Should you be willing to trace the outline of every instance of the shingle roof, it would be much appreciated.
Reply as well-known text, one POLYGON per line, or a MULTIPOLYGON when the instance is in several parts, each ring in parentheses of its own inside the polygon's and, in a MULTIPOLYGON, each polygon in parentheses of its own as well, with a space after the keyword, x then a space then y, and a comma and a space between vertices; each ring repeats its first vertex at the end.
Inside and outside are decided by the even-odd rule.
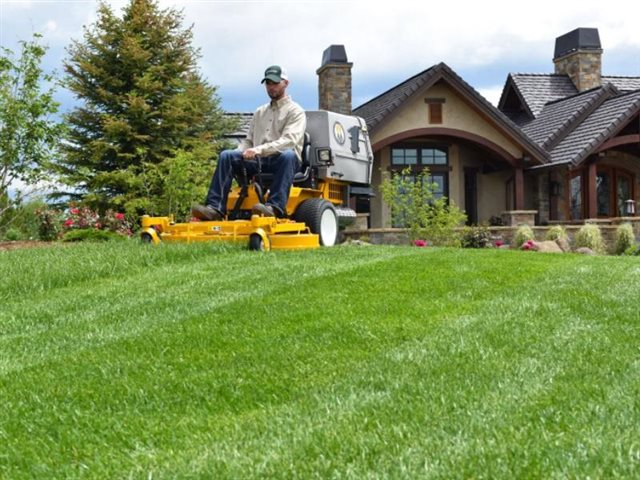
POLYGON ((570 163, 577 164, 581 162, 609 137, 616 134, 625 123, 640 111, 640 90, 608 99, 603 103, 560 142, 551 152, 551 159, 553 164, 570 163))
POLYGON ((370 130, 374 130, 384 120, 414 94, 444 78, 448 83, 481 108, 483 112, 491 118, 505 130, 509 132, 515 139, 541 162, 545 164, 548 160, 546 152, 534 142, 515 124, 502 112, 489 102, 451 69, 448 65, 442 62, 412 77, 353 110, 353 114, 364 118, 370 130))
POLYGON ((572 81, 567 75, 545 74, 531 74, 513 73, 508 75, 517 88, 524 102, 533 115, 537 117, 543 109, 546 104, 553 101, 577 94, 578 92, 572 81))
POLYGON ((231 138, 242 138, 246 137, 253 114, 251 113, 225 113, 224 116, 230 119, 235 119, 237 122, 237 126, 236 131, 225 134, 224 137, 231 138))
POLYGON ((640 77, 616 76, 601 76, 602 84, 609 83, 613 84, 616 88, 622 92, 627 92, 636 90, 640 90, 640 77))
POLYGON ((430 68, 421 72, 354 109, 352 113, 365 119, 369 129, 373 129, 390 113, 403 103, 406 99, 433 79, 436 73, 436 65, 430 68))
POLYGON ((523 127, 523 131, 544 148, 549 150, 562 139, 565 135, 604 101, 620 93, 613 86, 608 85, 603 88, 594 89, 546 104, 535 119, 523 127))

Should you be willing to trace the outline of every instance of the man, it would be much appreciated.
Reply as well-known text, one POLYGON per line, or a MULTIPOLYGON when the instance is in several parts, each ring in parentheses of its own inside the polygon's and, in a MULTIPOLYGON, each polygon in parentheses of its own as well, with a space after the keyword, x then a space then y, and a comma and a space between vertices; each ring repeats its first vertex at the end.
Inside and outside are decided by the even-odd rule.
MULTIPOLYGON (((202 220, 221 220, 226 214, 228 194, 232 183, 234 169, 239 168, 241 160, 254 160, 258 155, 261 160, 262 171, 274 174, 268 198, 264 205, 259 203, 253 207, 252 212, 260 215, 282 217, 286 216, 286 207, 294 175, 300 167, 306 121, 304 110, 285 93, 289 83, 287 73, 279 66, 275 65, 267 68, 261 83, 265 84, 267 94, 271 98, 271 102, 258 108, 253 116, 247 136, 236 150, 225 150, 220 155, 217 167, 214 173, 204 205, 195 205, 192 209, 192 216, 202 220)), ((257 162, 247 162, 247 174, 251 176, 257 173, 257 162)))

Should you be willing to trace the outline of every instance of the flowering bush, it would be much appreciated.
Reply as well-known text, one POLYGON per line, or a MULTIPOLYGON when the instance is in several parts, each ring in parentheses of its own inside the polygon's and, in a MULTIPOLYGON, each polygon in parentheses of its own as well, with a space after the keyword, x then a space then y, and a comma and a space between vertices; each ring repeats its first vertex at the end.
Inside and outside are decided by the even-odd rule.
POLYGON ((494 242, 494 246, 497 248, 499 248, 506 244, 501 240, 497 240, 494 242))
POLYGON ((529 250, 535 250, 535 242, 532 240, 530 239, 528 240, 522 244, 521 249, 524 250, 528 251, 529 250))
POLYGON ((418 239, 413 242, 414 246, 419 247, 425 247, 427 246, 427 242, 425 240, 421 239, 418 239))
POLYGON ((101 231, 110 232, 124 236, 129 236, 133 234, 131 225, 127 220, 124 214, 110 210, 101 215, 89 208, 72 205, 65 213, 55 209, 44 208, 37 212, 40 222, 39 234, 42 240, 56 240, 61 238, 90 239, 97 236, 85 233, 78 235, 78 231, 101 231))

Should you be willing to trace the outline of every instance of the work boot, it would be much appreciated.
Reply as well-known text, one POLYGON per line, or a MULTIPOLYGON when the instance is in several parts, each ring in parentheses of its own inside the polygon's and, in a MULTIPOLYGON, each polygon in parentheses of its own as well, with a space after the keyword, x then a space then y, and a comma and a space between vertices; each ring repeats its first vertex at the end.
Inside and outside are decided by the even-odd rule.
POLYGON ((220 211, 210 205, 206 206, 200 205, 194 205, 191 210, 192 216, 200 220, 208 221, 212 221, 221 220, 224 216, 220 211))
POLYGON ((258 203, 252 207, 252 214, 256 214, 261 215, 267 217, 283 217, 282 213, 279 208, 269 204, 258 203))

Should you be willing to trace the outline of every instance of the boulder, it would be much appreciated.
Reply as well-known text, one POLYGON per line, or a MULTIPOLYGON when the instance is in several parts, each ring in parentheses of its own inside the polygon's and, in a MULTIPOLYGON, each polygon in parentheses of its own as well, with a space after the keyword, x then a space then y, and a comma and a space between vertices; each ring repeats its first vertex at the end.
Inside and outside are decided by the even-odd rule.
POLYGON ((560 248, 563 252, 570 252, 571 249, 567 238, 559 238, 555 240, 555 242, 560 248))
POLYGON ((577 249, 576 248, 576 253, 582 254, 585 255, 595 255, 595 253, 590 249, 586 247, 581 247, 577 249))
POLYGON ((538 242, 533 242, 532 246, 532 250, 544 253, 563 253, 562 248, 554 241, 542 241, 538 242))

